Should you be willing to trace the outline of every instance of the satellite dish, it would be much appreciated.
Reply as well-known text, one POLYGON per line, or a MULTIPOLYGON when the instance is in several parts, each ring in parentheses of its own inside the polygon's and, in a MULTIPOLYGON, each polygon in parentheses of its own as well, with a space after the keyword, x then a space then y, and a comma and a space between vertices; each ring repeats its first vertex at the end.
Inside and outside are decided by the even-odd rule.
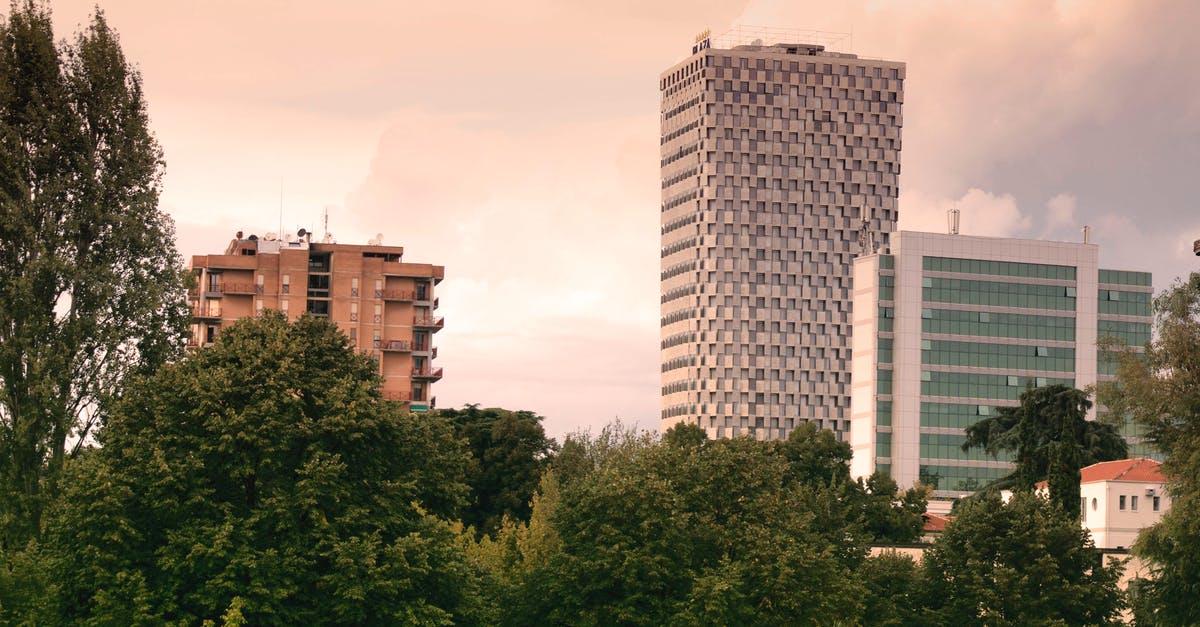
POLYGON ((306 229, 302 228, 300 228, 297 233, 298 238, 303 238, 306 234, 307 233, 306 229))

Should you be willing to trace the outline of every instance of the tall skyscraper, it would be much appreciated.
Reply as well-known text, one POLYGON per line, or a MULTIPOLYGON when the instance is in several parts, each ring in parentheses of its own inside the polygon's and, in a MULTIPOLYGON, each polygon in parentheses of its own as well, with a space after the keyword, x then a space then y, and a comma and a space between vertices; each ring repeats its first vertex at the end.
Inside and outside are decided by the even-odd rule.
MULTIPOLYGON (((905 488, 920 480, 936 489, 930 511, 947 512, 952 501, 1012 471, 1010 458, 994 459, 980 450, 962 451, 965 428, 995 413, 998 407, 1014 407, 1028 386, 1065 385, 1082 389, 1113 377, 1115 363, 1097 341, 1108 337, 1137 351, 1150 339, 1152 286, 1149 273, 1098 269, 1098 247, 1093 244, 906 232, 895 233, 889 250, 855 259, 851 474, 866 477, 876 470, 886 470, 905 488)), ((1128 429, 1134 455, 1152 453, 1128 429)))
POLYGON ((811 421, 847 437, 850 415, 851 263, 864 247, 887 244, 896 224, 905 64, 827 51, 822 45, 794 43, 732 45, 720 50, 706 37, 693 46, 692 55, 661 75, 661 307, 662 429, 681 422, 699 425, 715 438, 749 433, 761 439, 783 438, 800 422, 811 421))
POLYGON ((261 238, 239 232, 222 254, 194 255, 190 263, 198 284, 189 295, 193 310, 192 337, 188 345, 198 347, 213 343, 222 328, 242 318, 260 315, 266 308, 284 312, 291 320, 306 313, 330 319, 347 334, 352 344, 378 362, 384 399, 405 403, 411 411, 422 412, 436 407, 431 385, 442 378, 442 368, 433 365, 437 352, 432 336, 443 327, 443 319, 434 313, 439 306, 434 287, 444 278, 444 266, 402 261, 404 248, 377 244, 359 245, 311 242, 303 229, 296 237, 270 234, 261 238))

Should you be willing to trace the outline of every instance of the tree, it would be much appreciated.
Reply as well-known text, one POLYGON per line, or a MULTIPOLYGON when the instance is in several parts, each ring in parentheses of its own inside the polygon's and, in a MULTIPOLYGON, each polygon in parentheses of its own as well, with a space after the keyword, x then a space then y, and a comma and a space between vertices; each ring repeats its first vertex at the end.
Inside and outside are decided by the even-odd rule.
POLYGON ((476 528, 479 533, 489 533, 497 529, 505 516, 526 522, 530 514, 530 502, 543 472, 548 466, 557 447, 554 439, 546 437, 541 416, 528 411, 513 411, 496 408, 481 409, 476 405, 467 405, 462 410, 448 409, 440 411, 440 415, 452 423, 460 437, 465 438, 472 455, 467 481, 471 488, 470 502, 461 514, 463 523, 476 528))
POLYGON ((446 422, 402 413, 397 405, 381 400, 375 364, 349 347, 347 339, 329 322, 305 316, 290 325, 282 314, 269 313, 260 319, 244 319, 221 333, 216 343, 130 387, 99 436, 103 446, 68 464, 65 497, 48 510, 42 551, 56 592, 51 614, 36 623, 91 622, 109 624, 196 623, 236 616, 250 624, 438 624, 476 621, 480 603, 477 577, 465 557, 456 527, 446 520, 466 499, 461 477, 469 456, 446 422))
POLYGON ((1125 458, 1128 454, 1127 445, 1115 427, 1110 424, 1086 420, 1086 415, 1092 404, 1086 392, 1063 385, 1052 385, 1039 388, 1029 388, 1021 395, 1019 407, 1000 407, 996 414, 967 427, 963 450, 979 447, 995 457, 1005 451, 1015 453, 1015 471, 988 487, 1012 487, 1019 490, 1033 490, 1038 481, 1047 480, 1051 499, 1066 512, 1078 513, 1080 472, 1082 467, 1099 462, 1125 458))
POLYGON ((929 623, 949 625, 981 624, 994 625, 1096 625, 1117 623, 1124 604, 1117 583, 1122 570, 1119 564, 1104 565, 1102 554, 1093 547, 1087 531, 1080 526, 1077 518, 1032 492, 1017 492, 1006 506, 995 493, 962 502, 959 515, 936 542, 925 552, 921 567, 921 589, 929 623))
POLYGON ((160 148, 151 134, 139 74, 125 61, 116 36, 99 11, 71 44, 55 45, 49 9, 28 0, 14 3, 7 19, 0 23, 0 407, 0 547, 14 547, 38 533, 41 509, 53 494, 71 442, 86 443, 130 374, 151 372, 181 350, 187 323, 182 264, 174 248, 172 220, 157 208, 162 164, 160 148))
POLYGON ((1158 524, 1143 530, 1133 548, 1136 554, 1149 562, 1151 578, 1138 584, 1138 624, 1165 625, 1200 624, 1200 607, 1194 600, 1200 589, 1200 421, 1200 273, 1193 273, 1186 279, 1177 281, 1154 300, 1156 334, 1143 355, 1128 351, 1120 356, 1116 385, 1102 388, 1102 400, 1115 415, 1129 416, 1146 429, 1147 437, 1165 457, 1161 469, 1167 478, 1171 507, 1158 524))

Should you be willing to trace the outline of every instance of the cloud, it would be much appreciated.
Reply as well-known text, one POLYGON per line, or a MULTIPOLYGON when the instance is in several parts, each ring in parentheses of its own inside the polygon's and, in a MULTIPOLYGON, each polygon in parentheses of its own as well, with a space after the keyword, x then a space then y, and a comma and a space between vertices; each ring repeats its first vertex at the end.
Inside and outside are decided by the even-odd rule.
POLYGON ((1070 226, 1074 224, 1074 214, 1077 201, 1074 195, 1066 193, 1060 193, 1049 200, 1046 204, 1047 211, 1045 222, 1045 228, 1049 230, 1061 227, 1070 226))

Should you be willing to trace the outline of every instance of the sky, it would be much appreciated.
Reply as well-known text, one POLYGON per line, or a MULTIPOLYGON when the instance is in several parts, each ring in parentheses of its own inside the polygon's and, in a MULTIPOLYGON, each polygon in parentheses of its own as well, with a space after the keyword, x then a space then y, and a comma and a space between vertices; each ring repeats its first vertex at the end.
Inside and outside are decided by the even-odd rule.
MULTIPOLYGON (((1200 235, 1200 36, 1200 3, 1187 0, 829 0, 541 0, 432 2, 267 0, 99 0, 100 7, 143 77, 151 121, 167 161, 160 206, 174 217, 183 258, 223 250, 235 231, 269 232, 303 228, 319 232, 327 209, 330 231, 340 243, 361 243, 382 233, 384 244, 405 246, 405 260, 446 266, 438 294, 447 325, 436 337, 445 378, 433 388, 441 408, 472 403, 538 412, 551 436, 600 428, 614 419, 655 430, 659 411, 659 73, 688 55, 697 32, 762 27, 842 33, 840 51, 907 62, 900 196, 900 229, 945 231, 947 209, 960 208, 964 234, 1080 241, 1082 225, 1089 225, 1104 267, 1153 271, 1157 288, 1200 266, 1190 246, 1200 235)), ((52 2, 58 36, 66 38, 89 18, 95 0, 52 2)))

